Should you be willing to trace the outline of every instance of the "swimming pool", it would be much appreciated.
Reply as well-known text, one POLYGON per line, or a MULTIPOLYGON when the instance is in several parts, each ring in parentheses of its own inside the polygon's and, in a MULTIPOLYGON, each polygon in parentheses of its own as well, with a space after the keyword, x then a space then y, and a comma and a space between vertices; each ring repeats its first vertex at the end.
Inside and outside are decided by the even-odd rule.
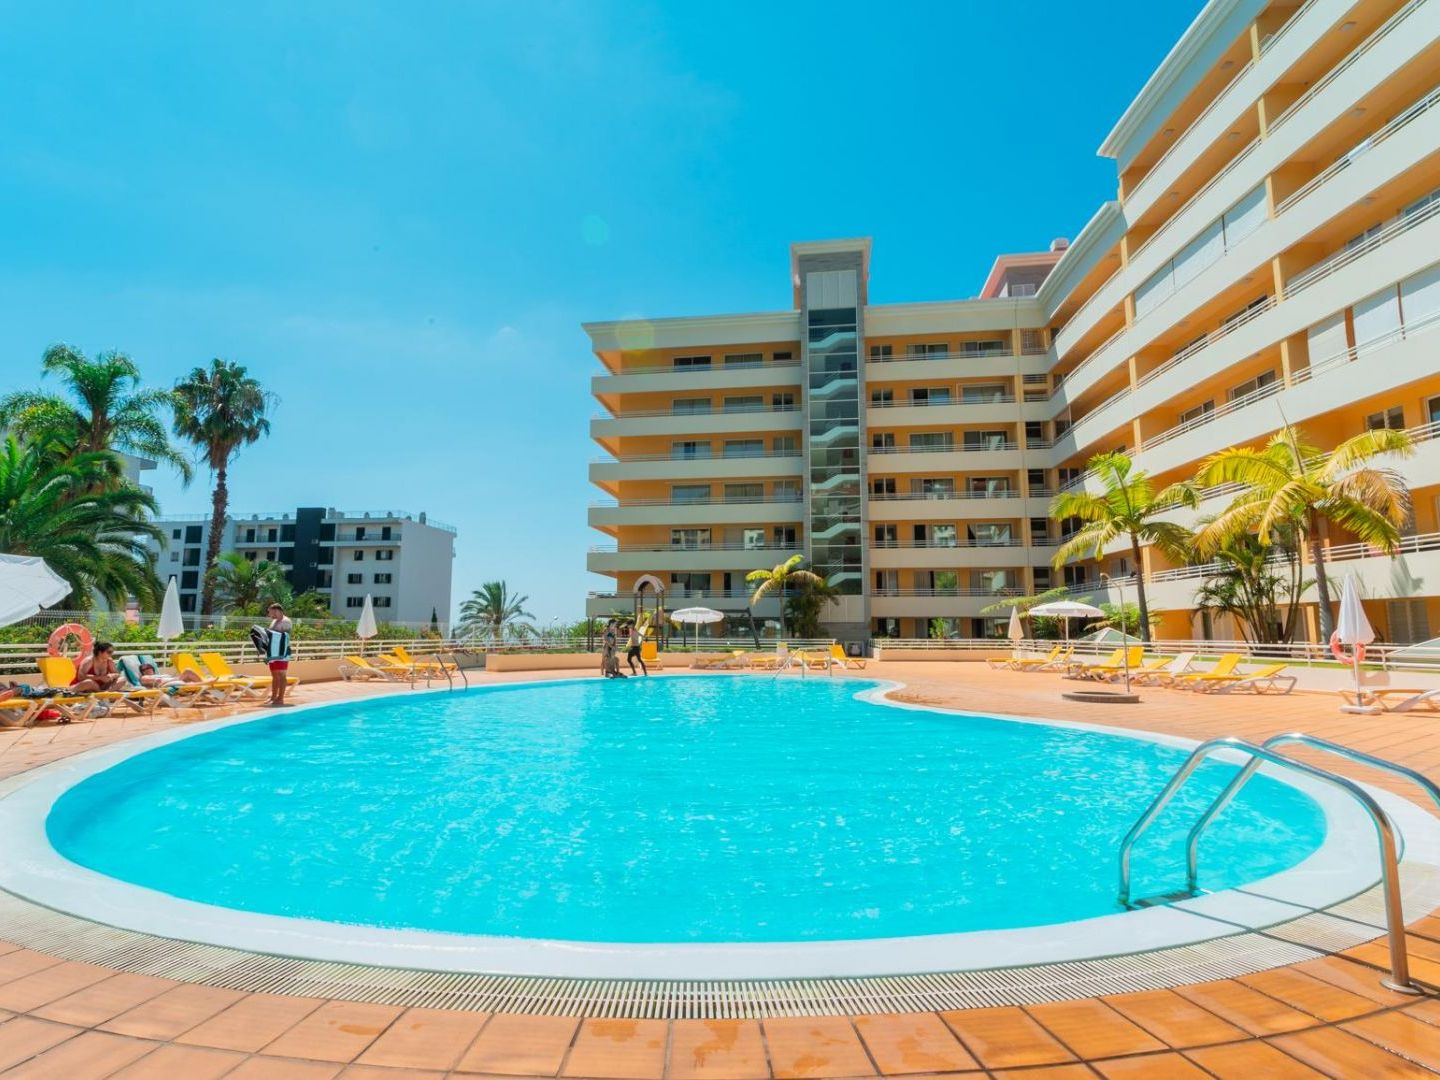
MULTIPOLYGON (((389 698, 268 716, 157 745, 87 776, 55 798, 44 824, 52 848, 72 864, 157 894, 239 913, 393 931, 573 942, 745 945, 781 942, 852 942, 1045 926, 1117 914, 1115 872, 1118 841, 1186 754, 1176 746, 1067 726, 891 707, 852 680, 720 677, 588 680, 389 698)), ((1288 870, 1316 852, 1326 837, 1327 815, 1306 793, 1262 775, 1218 821, 1201 848, 1202 884, 1224 890, 1288 870)), ((1234 766, 1210 764, 1136 851, 1137 895, 1174 891, 1183 880, 1180 836, 1234 766)))

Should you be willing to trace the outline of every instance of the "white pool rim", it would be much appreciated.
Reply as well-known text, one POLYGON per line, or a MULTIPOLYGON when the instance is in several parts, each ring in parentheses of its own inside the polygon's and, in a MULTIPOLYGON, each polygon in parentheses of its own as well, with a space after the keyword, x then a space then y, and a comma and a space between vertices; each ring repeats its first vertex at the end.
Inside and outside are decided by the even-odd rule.
MULTIPOLYGON (((187 900, 98 873, 67 860, 50 845, 44 823, 55 801, 77 783, 136 755, 197 735, 275 714, 261 712, 168 729, 74 755, 13 777, 0 801, 0 887, 33 903, 104 925, 165 938, 308 960, 439 971, 566 978, 689 980, 860 977, 966 971, 1090 960, 1184 946, 1283 924, 1342 903, 1374 887, 1379 877, 1374 826, 1355 803, 1327 785, 1266 765, 1261 772, 1312 797, 1326 816, 1326 838, 1314 853, 1289 870, 1244 885, 1161 906, 1048 925, 921 936, 798 942, 724 943, 598 943, 386 929, 248 912, 187 900)), ((1405 799, 1366 785, 1403 837, 1405 866, 1440 867, 1440 822, 1405 799)), ((856 695, 877 704, 962 718, 972 716, 1094 732, 1191 749, 1195 741, 1149 732, 1081 723, 935 708, 894 701, 888 696, 904 684, 881 681, 856 695)), ((470 690, 517 689, 588 680, 544 680, 484 685, 470 690)), ((371 699, 297 706, 283 714, 288 718, 371 699)), ((1415 896, 1406 919, 1428 915, 1428 900, 1415 896)))

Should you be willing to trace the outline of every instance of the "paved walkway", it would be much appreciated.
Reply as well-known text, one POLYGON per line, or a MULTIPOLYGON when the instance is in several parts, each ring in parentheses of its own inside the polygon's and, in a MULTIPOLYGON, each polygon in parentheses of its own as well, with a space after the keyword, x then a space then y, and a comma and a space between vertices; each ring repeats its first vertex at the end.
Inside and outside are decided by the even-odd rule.
MULTIPOLYGON (((1432 1077, 1440 1073, 1440 993, 1412 998, 1383 990, 1384 946, 1373 942, 1343 954, 1231 980, 1056 1004, 886 1016, 724 1021, 667 1021, 491 1015, 250 994, 113 971, 0 944, 0 1075, 55 1078, 293 1078, 508 1077, 735 1078, 935 1075, 1053 1080, 1156 1078, 1432 1077)), ((1209 698, 1149 689, 1140 705, 1117 711, 1061 702, 1057 677, 990 672, 981 665, 894 662, 870 670, 907 683, 907 700, 961 709, 1084 720, 1203 738, 1226 733, 1259 740, 1280 731, 1300 729, 1404 762, 1440 780, 1440 715, 1347 717, 1329 697, 1209 698)), ((8 775, 78 751, 178 722, 167 717, 0 733, 0 775, 8 775)), ((1440 915, 1411 925, 1412 963, 1416 977, 1440 989, 1440 915)), ((395 691, 334 684, 304 688, 302 701, 395 691)))

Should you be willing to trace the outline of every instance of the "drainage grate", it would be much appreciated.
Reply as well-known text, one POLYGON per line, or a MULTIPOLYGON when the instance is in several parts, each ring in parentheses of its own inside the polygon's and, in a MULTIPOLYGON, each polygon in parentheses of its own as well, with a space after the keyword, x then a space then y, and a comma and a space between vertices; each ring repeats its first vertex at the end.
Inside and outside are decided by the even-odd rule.
MULTIPOLYGON (((1182 947, 1074 962, 952 973, 799 980, 632 981, 549 978, 452 973, 314 961, 185 942, 122 930, 68 915, 0 890, 0 915, 8 941, 64 959, 92 963, 120 970, 243 991, 473 1011, 623 1018, 706 1019, 823 1015, 859 1015, 1037 1003, 1152 989, 1236 976, 1307 960, 1375 938, 1383 932, 1376 889, 1325 912, 1315 912, 1261 932, 1245 931, 1182 947)), ((1406 869, 1414 898, 1440 904, 1440 873, 1413 864, 1406 869)))

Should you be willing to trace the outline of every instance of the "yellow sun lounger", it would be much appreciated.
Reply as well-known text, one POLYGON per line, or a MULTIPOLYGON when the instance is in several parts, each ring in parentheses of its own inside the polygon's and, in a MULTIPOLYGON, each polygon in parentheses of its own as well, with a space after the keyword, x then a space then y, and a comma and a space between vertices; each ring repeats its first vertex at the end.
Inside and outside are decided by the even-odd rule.
POLYGON ((865 659, 848 656, 838 643, 832 642, 829 649, 831 659, 846 669, 861 670, 867 665, 865 659))
MULTIPOLYGON (((200 659, 211 674, 218 679, 223 679, 245 684, 253 688, 269 688, 271 684, 270 675, 258 676, 248 676, 235 673, 223 655, 217 652, 205 652, 200 654, 200 659)), ((286 681, 289 686, 298 686, 300 680, 296 677, 287 674, 286 681)))
POLYGON ((443 673, 458 670, 458 665, 446 662, 436 657, 413 657, 404 646, 396 644, 390 653, 402 662, 418 669, 429 669, 443 673))
MULTIPOLYGON (((372 663, 364 657, 357 655, 347 655, 339 666, 339 671, 343 679, 348 681, 354 678, 367 678, 385 681, 399 681, 400 672, 394 670, 392 665, 380 666, 372 663)), ((405 673, 407 677, 411 677, 412 671, 408 668, 405 673)))
MULTIPOLYGON (((92 703, 125 704, 138 713, 153 711, 163 696, 162 690, 128 689, 121 691, 99 691, 79 693, 49 700, 52 706, 59 708, 61 701, 72 705, 89 698, 92 703)), ((67 657, 46 657, 37 658, 37 666, 48 685, 55 687, 68 687, 76 681, 77 671, 75 663, 67 657)), ((86 711, 87 717, 94 708, 86 711)))
POLYGON ((1213 668, 1207 671, 1191 673, 1178 676, 1174 679, 1172 685, 1184 688, 1193 689, 1213 682, 1227 680, 1233 676, 1242 658, 1240 654, 1228 653, 1221 656, 1213 668))
POLYGON ((1259 693, 1289 693, 1298 681, 1297 677, 1282 674, 1288 666, 1285 662, 1263 666, 1251 672, 1236 672, 1230 675, 1214 678, 1196 688, 1221 693, 1249 690, 1259 693))
POLYGON ((1078 674, 1086 678, 1105 679, 1124 674, 1127 664, 1130 671, 1134 672, 1142 668, 1144 660, 1144 646, 1131 646, 1126 649, 1117 650, 1108 660, 1102 663, 1085 665, 1080 668, 1078 674))
POLYGON ((1056 646, 1046 658, 1022 658, 1011 662, 1010 670, 1033 672, 1038 671, 1065 670, 1074 654, 1073 646, 1067 647, 1056 646))
POLYGON ((641 641, 640 652, 640 660, 647 669, 664 670, 664 665, 659 655, 658 643, 652 640, 645 639, 641 641))

